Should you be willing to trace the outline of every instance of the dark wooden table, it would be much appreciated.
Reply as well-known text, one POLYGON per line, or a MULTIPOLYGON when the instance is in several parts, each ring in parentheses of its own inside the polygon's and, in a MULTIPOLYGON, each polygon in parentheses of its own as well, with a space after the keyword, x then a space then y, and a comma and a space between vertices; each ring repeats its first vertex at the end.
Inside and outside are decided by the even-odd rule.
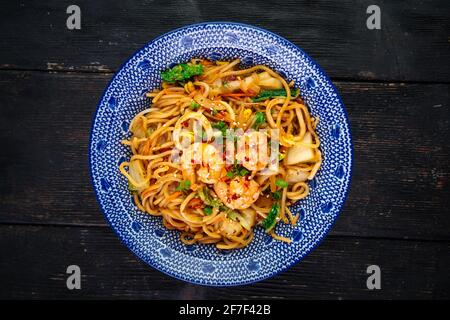
POLYGON ((81 9, 81 30, 68 30, 66 9, 73 1, 23 1, 1 1, 0 14, 0 298, 213 298, 306 298, 357 299, 450 298, 450 186, 449 78, 450 74, 449 26, 450 6, 448 0, 422 1, 292 1, 170 1, 75 1, 81 9), (178 27, 197 22, 219 20, 244 22, 269 29, 299 45, 321 65, 337 86, 348 111, 354 140, 355 162, 350 194, 340 218, 325 241, 304 260, 291 269, 263 282, 234 288, 211 288, 198 286, 175 280, 149 267, 138 259, 117 239, 100 212, 90 183, 87 152, 91 120, 102 92, 115 71, 132 53, 156 36, 178 27), (70 291, 66 287, 66 267, 72 264, 80 265, 82 275, 82 289, 70 291), (367 7, 375 3, 381 8, 381 30, 370 30, 366 27, 367 7), (368 290, 366 267, 373 264, 381 267, 381 290, 368 290))

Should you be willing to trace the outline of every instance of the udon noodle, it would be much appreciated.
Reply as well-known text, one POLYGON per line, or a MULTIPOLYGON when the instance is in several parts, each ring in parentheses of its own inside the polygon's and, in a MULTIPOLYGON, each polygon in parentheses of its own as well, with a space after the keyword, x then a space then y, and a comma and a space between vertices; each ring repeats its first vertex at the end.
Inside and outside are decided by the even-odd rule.
POLYGON ((121 142, 130 147, 132 155, 129 160, 120 164, 120 171, 128 180, 128 185, 137 207, 148 214, 161 217, 165 228, 179 230, 181 242, 188 244, 213 244, 220 249, 244 248, 253 240, 254 228, 261 227, 276 239, 287 242, 291 240, 275 234, 275 227, 279 222, 296 224, 299 216, 293 215, 288 206, 309 195, 308 181, 314 178, 320 167, 322 160, 316 128, 319 119, 312 117, 293 82, 289 83, 270 68, 260 65, 245 69, 239 69, 240 60, 211 62, 203 59, 193 59, 187 63, 179 65, 162 73, 162 88, 146 93, 152 105, 136 115, 130 123, 131 138, 121 142))

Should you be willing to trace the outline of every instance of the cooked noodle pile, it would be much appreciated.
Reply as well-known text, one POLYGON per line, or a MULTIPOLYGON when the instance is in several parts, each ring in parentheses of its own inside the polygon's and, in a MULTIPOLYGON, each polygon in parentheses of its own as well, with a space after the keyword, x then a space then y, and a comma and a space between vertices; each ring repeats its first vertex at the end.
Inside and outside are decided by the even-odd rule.
POLYGON ((161 216, 165 228, 181 230, 181 242, 188 244, 199 243, 214 244, 220 249, 231 249, 244 247, 252 241, 255 227, 262 227, 277 240, 290 242, 290 239, 277 235, 274 230, 278 222, 296 224, 299 216, 294 216, 287 207, 310 194, 307 182, 314 177, 321 166, 322 156, 319 147, 319 139, 315 131, 318 119, 312 117, 299 95, 299 90, 268 67, 259 65, 246 69, 239 69, 239 59, 229 62, 195 59, 162 72, 162 88, 148 93, 147 97, 151 99, 151 107, 137 114, 130 124, 131 138, 121 142, 131 147, 132 157, 120 165, 120 171, 128 180, 128 184, 138 208, 154 216, 161 216))

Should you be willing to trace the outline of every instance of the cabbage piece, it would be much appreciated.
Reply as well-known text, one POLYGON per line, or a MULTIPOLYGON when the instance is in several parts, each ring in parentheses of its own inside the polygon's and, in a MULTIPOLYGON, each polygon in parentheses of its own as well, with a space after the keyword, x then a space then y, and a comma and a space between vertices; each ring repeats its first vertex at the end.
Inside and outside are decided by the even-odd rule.
POLYGON ((254 225, 255 223, 256 216, 256 212, 253 210, 247 209, 245 209, 235 214, 237 219, 241 224, 244 228, 250 231, 254 225))
POLYGON ((136 186, 131 183, 129 183, 129 187, 130 189, 139 191, 144 190, 144 189, 149 187, 149 183, 146 179, 145 169, 143 164, 142 161, 138 160, 134 160, 129 163, 128 168, 129 166, 129 174, 135 181, 135 182, 139 184, 136 186))
POLYGON ((301 142, 296 144, 288 150, 286 160, 287 165, 291 165, 299 163, 303 163, 311 161, 315 158, 315 154, 313 148, 307 147, 302 144, 312 144, 312 137, 311 133, 307 132, 301 142))
POLYGON ((130 130, 134 137, 140 138, 144 138, 147 136, 147 132, 144 128, 143 124, 143 120, 140 118, 133 120, 132 126, 130 129, 130 130))
POLYGON ((223 219, 220 225, 220 230, 228 235, 234 235, 240 233, 240 232, 242 229, 242 227, 240 223, 232 220, 230 219, 223 219))
POLYGON ((287 170, 286 179, 288 183, 294 183, 307 181, 309 174, 309 172, 300 170, 301 169, 295 168, 290 168, 287 170))
POLYGON ((252 91, 255 95, 256 94, 260 91, 260 88, 258 84, 259 80, 258 76, 255 73, 247 77, 242 80, 240 85, 240 89, 244 92, 252 91))
POLYGON ((265 71, 258 74, 258 80, 257 84, 264 89, 279 89, 283 88, 282 82, 278 79, 271 76, 268 72, 265 71))

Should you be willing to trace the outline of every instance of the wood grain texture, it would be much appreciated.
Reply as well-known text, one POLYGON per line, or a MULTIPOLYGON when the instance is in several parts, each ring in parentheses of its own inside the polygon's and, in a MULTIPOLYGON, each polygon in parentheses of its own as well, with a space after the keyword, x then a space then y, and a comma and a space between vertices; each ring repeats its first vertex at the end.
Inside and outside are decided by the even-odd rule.
POLYGON ((210 1, 204 0, 76 1, 82 12, 82 29, 71 31, 66 28, 66 8, 70 3, 53 0, 42 2, 25 0, 0 2, 0 265, 0 299, 74 299, 78 298, 173 299, 247 299, 262 298, 285 299, 450 299, 450 197, 450 83, 449 8, 447 0, 422 1, 354 0, 210 1), (159 35, 187 24, 221 20, 247 23, 268 29, 290 40, 302 48, 334 79, 348 112, 354 143, 355 158, 350 193, 342 213, 333 229, 320 246, 296 266, 270 279, 251 285, 229 288, 209 288, 181 282, 152 269, 132 254, 117 238, 103 217, 95 198, 90 181, 87 154, 91 122, 97 103, 112 74, 134 52, 159 35), (372 264, 380 265, 382 273, 382 290, 372 292, 366 288, 366 267, 372 264), (66 288, 66 267, 72 264, 80 265, 82 272, 82 291, 71 291, 66 288), (376 3, 381 9, 381 30, 366 29, 367 7, 376 3))
POLYGON ((70 3, 53 0, 44 2, 20 1, 1 1, 0 9, 0 69, 72 70, 102 72, 115 70, 135 51, 154 38, 173 29, 189 24, 207 21, 231 21, 247 23, 266 28, 285 37, 301 47, 317 61, 330 76, 341 79, 368 79, 448 82, 450 74, 448 62, 450 58, 448 0, 425 1, 414 0, 406 3, 384 0, 375 2, 381 9, 381 30, 367 30, 366 23, 368 6, 374 4, 371 0, 335 1, 331 0, 309 1, 286 0, 282 1, 247 0, 213 1, 202 0, 182 1, 125 1, 117 2, 80 0, 76 2, 82 13, 82 29, 71 31, 66 28, 66 8, 70 3))
POLYGON ((255 284, 230 288, 219 288, 203 287, 182 282, 171 278, 149 267, 126 249, 111 230, 104 228, 53 227, 47 226, 0 226, 0 242, 2 255, 9 258, 0 260, 0 273, 2 277, 2 288, 0 298, 64 299, 87 298, 166 299, 247 299, 257 298, 346 299, 350 298, 367 299, 413 299, 450 298, 450 279, 447 273, 450 267, 449 251, 450 244, 413 241, 398 241, 369 239, 329 237, 305 259, 291 269, 272 278, 255 284), (73 264, 79 265, 82 275, 81 290, 67 290, 66 285, 66 267, 73 264), (368 290, 366 286, 367 275, 366 268, 373 264, 379 265, 382 273, 380 290, 368 290))
MULTIPOLYGON (((355 161, 350 194, 341 216, 332 231, 332 235, 349 235, 353 236, 450 240, 449 190, 450 167, 449 126, 449 85, 443 84, 416 85, 412 84, 348 83, 338 82, 337 85, 348 111, 355 147, 355 161)), ((92 114, 111 75, 31 72, 11 72, 0 72, 0 142, 3 147, 0 156, 0 223, 91 225, 107 225, 95 200, 89 177, 87 152, 92 114)))

